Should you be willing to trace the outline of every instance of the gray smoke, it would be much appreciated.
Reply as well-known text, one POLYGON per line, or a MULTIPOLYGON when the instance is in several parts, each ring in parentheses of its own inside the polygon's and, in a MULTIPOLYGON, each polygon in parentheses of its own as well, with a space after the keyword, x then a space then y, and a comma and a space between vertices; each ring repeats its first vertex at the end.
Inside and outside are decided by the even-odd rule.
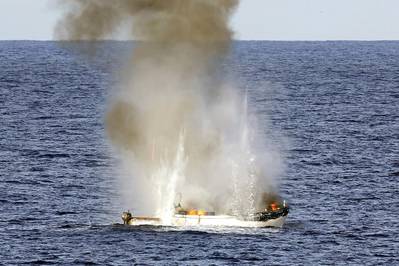
POLYGON ((124 178, 122 183, 127 190, 126 199, 141 213, 168 216, 180 194, 184 206, 192 208, 202 208, 225 212, 234 211, 241 214, 254 209, 261 200, 261 194, 274 188, 274 179, 279 173, 280 167, 275 155, 254 147, 262 147, 253 124, 249 123, 245 100, 233 86, 224 80, 220 66, 231 42, 232 32, 228 25, 230 16, 238 5, 237 0, 68 0, 61 3, 67 12, 56 28, 56 37, 65 40, 99 40, 107 38, 122 27, 127 28, 132 37, 136 40, 131 60, 126 70, 126 79, 121 82, 120 89, 113 95, 106 118, 107 134, 123 159, 124 178))

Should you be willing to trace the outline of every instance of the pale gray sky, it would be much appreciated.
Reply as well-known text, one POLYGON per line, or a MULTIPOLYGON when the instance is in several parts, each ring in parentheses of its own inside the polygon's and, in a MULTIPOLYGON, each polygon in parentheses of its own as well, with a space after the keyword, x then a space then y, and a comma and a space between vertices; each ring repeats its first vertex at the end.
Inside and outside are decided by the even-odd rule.
MULTIPOLYGON (((241 0, 240 6, 232 21, 233 28, 236 32, 236 39, 281 40, 399 40, 399 0, 241 0)), ((0 0, 0 40, 18 40, 22 39, 37 40, 45 40, 52 39, 52 32, 56 21, 61 13, 52 4, 56 0, 0 0)))

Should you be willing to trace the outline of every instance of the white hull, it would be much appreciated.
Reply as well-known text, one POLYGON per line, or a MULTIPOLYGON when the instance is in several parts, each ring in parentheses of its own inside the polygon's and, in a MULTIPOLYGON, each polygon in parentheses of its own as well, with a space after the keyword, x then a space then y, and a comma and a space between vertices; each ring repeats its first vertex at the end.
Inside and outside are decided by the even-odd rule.
POLYGON ((134 217, 129 221, 129 225, 159 225, 184 226, 219 226, 242 227, 282 227, 285 221, 286 216, 282 216, 278 218, 265 221, 249 221, 241 220, 234 216, 224 215, 209 216, 205 215, 182 215, 176 214, 174 216, 169 224, 163 223, 161 219, 155 218, 138 217, 134 217))

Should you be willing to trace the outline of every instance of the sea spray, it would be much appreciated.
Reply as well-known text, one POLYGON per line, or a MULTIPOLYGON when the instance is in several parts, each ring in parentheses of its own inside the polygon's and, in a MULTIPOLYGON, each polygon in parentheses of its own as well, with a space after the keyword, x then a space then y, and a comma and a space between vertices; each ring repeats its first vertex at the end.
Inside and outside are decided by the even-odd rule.
POLYGON ((160 168, 153 177, 154 180, 157 185, 159 203, 158 204, 157 216, 160 217, 165 225, 172 225, 172 217, 175 211, 175 200, 178 193, 177 189, 178 183, 184 182, 185 174, 184 172, 186 167, 187 159, 185 156, 184 143, 184 131, 182 131, 180 135, 176 153, 174 161, 170 162, 168 161, 168 157, 166 157, 161 161, 160 168))
POLYGON ((272 154, 262 147, 262 139, 255 134, 256 128, 248 119, 247 102, 243 111, 243 97, 234 85, 225 78, 225 56, 229 49, 232 33, 228 25, 230 16, 238 4, 235 0, 81 0, 62 1, 67 8, 66 14, 57 26, 56 35, 59 39, 78 40, 99 40, 107 38, 124 26, 135 40, 132 56, 119 90, 114 90, 105 119, 107 133, 117 152, 122 155, 123 164, 129 173, 121 183, 129 189, 125 196, 135 211, 144 214, 161 216, 167 224, 173 212, 173 205, 177 192, 182 194, 181 204, 187 208, 199 208, 222 213, 234 212, 245 216, 261 203, 262 193, 272 190, 274 180, 279 173, 272 154))

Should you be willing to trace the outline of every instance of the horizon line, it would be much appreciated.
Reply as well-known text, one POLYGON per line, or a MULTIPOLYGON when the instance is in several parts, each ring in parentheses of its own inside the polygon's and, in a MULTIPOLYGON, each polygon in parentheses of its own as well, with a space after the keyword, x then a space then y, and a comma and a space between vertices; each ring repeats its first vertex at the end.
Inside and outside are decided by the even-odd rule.
MULTIPOLYGON (((394 42, 399 41, 399 39, 233 39, 232 42, 239 41, 255 41, 276 42, 394 42)), ((0 39, 0 41, 19 41, 42 42, 112 42, 135 42, 141 40, 125 39, 112 39, 90 40, 65 40, 43 39, 0 39)))

